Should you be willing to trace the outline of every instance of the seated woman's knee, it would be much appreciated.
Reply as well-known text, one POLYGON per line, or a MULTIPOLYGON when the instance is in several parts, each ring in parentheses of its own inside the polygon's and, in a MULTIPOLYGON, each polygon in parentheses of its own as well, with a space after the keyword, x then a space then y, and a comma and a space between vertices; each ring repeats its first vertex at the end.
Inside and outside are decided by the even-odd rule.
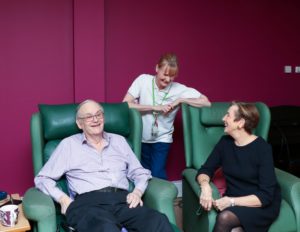
POLYGON ((232 215, 231 211, 225 210, 223 211, 222 212, 218 214, 217 219, 219 222, 226 222, 230 221, 231 217, 231 213, 232 215))

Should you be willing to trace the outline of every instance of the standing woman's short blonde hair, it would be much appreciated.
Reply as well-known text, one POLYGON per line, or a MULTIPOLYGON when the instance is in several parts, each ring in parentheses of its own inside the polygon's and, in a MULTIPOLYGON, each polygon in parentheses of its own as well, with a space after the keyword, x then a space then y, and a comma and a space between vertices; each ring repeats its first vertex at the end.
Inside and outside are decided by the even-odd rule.
POLYGON ((160 58, 157 64, 157 67, 160 69, 166 66, 168 67, 166 71, 169 76, 176 76, 178 73, 179 69, 178 65, 178 61, 177 56, 173 53, 164 53, 160 58))
POLYGON ((243 118, 245 121, 244 129, 248 134, 252 134, 252 131, 257 127, 259 120, 259 113, 257 108, 254 103, 235 102, 232 102, 232 106, 233 105, 237 106, 238 110, 235 113, 235 121, 237 121, 243 118))

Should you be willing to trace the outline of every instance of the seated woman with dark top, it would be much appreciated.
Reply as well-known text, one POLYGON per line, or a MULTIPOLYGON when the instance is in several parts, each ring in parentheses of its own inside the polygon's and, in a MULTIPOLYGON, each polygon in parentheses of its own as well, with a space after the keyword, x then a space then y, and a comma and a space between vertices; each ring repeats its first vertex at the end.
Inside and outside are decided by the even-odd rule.
POLYGON ((281 199, 280 189, 274 171, 273 159, 271 146, 262 138, 252 134, 253 129, 257 126, 259 119, 259 114, 255 105, 249 103, 233 102, 223 119, 225 128, 224 131, 227 135, 223 136, 217 144, 205 163, 198 171, 196 178, 201 187, 200 204, 204 209, 208 211, 214 208, 219 211, 214 228, 214 232, 226 231, 239 232, 245 231, 250 232, 254 232, 267 231, 270 226, 279 214, 281 199), (219 199, 212 199, 212 190, 209 183, 214 173, 221 166, 226 180, 227 188, 224 196, 219 199))

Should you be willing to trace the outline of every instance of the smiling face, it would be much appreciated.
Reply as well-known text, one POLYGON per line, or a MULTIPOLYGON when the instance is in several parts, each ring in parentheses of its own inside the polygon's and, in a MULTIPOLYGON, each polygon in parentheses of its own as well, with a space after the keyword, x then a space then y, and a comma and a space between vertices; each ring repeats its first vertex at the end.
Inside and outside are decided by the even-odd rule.
POLYGON ((244 119, 242 117, 240 120, 236 120, 236 114, 238 110, 238 106, 236 105, 232 105, 228 110, 226 114, 224 116, 222 120, 223 120, 224 124, 224 132, 230 135, 231 135, 235 132, 243 128, 244 123, 244 119))
POLYGON ((104 125, 104 117, 103 110, 98 103, 97 103, 93 101, 88 101, 84 103, 83 103, 78 110, 76 122, 78 127, 83 130, 84 133, 86 137, 101 136, 103 131, 104 125))
POLYGON ((158 65, 156 68, 157 75, 156 76, 156 83, 159 89, 163 89, 167 87, 169 84, 173 82, 176 76, 176 75, 170 66, 166 65, 158 69, 158 65))
POLYGON ((161 56, 156 66, 156 79, 155 77, 156 84, 160 90, 165 88, 173 82, 178 73, 178 63, 176 55, 172 53, 166 53, 161 56))

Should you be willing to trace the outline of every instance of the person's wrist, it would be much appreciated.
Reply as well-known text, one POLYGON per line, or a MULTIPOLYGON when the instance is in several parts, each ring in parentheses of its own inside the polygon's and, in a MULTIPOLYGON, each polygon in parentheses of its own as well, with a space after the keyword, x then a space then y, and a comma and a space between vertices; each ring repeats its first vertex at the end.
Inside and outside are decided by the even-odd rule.
POLYGON ((60 204, 64 202, 68 199, 68 196, 64 194, 61 196, 60 197, 58 201, 60 204))
POLYGON ((136 195, 140 198, 142 197, 142 192, 138 190, 134 190, 132 193, 136 195))
POLYGON ((133 192, 131 193, 140 198, 142 198, 140 197, 142 196, 137 193, 133 192))
POLYGON ((212 192, 212 190, 208 182, 206 183, 205 183, 201 185, 200 184, 201 192, 203 192, 207 194, 211 194, 212 192))
POLYGON ((200 184, 200 186, 203 190, 204 189, 210 188, 210 186, 208 182, 204 182, 200 184))
POLYGON ((207 179, 203 179, 199 180, 199 182, 200 186, 209 184, 209 180, 207 179))

